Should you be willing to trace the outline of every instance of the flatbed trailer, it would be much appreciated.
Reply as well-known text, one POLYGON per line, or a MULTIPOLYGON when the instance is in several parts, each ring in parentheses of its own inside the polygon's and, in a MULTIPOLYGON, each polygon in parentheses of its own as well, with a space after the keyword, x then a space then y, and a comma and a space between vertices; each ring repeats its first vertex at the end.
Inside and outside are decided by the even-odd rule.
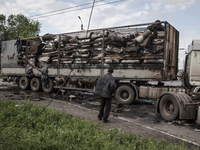
POLYGON ((21 89, 26 89, 30 87, 35 93, 41 89, 45 92, 50 93, 55 89, 61 88, 66 90, 95 91, 96 80, 102 75, 106 73, 109 67, 113 67, 114 71, 113 75, 116 81, 116 91, 115 96, 118 101, 124 104, 131 104, 136 99, 157 99, 157 112, 160 112, 164 119, 169 120, 173 120, 179 117, 181 119, 197 119, 197 114, 199 102, 193 102, 191 92, 198 92, 198 84, 192 86, 190 81, 199 78, 200 72, 198 72, 196 76, 192 76, 189 72, 191 63, 188 65, 184 75, 184 84, 181 86, 165 85, 164 82, 177 80, 178 64, 179 38, 179 32, 170 24, 166 21, 155 21, 157 22, 115 27, 67 33, 53 35, 49 34, 42 36, 27 38, 19 38, 16 40, 2 42, 1 63, 1 75, 7 75, 6 81, 17 83, 21 89), (158 83, 151 85, 151 80, 158 83))

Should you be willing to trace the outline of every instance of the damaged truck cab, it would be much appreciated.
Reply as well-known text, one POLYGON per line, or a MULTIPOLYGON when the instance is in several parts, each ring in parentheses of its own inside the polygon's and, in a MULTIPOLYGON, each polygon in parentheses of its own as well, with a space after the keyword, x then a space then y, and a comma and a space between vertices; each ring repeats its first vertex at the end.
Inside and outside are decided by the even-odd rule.
MULTIPOLYGON (((189 105, 193 102, 187 94, 191 88, 189 82, 187 87, 183 86, 178 87, 164 84, 165 81, 170 81, 177 80, 178 64, 179 36, 179 32, 171 25, 165 21, 155 21, 157 22, 100 29, 67 33, 55 35, 49 34, 31 38, 21 38, 11 41, 5 41, 2 43, 1 64, 1 75, 7 75, 6 81, 12 81, 18 84, 20 88, 24 90, 30 87, 32 91, 36 92, 42 89, 45 93, 50 93, 55 89, 90 91, 94 91, 96 82, 99 77, 107 72, 107 67, 113 67, 114 71, 113 76, 115 77, 117 86, 115 96, 118 101, 124 104, 131 104, 134 100, 143 98, 148 99, 158 99, 157 108, 165 120, 172 120, 178 117, 181 119, 195 119, 197 110, 192 108, 195 105, 189 105), (189 111, 193 114, 186 117, 182 112, 181 101, 177 97, 185 97, 184 104, 187 104, 189 111), (176 92, 175 96, 169 92, 176 92), (178 92, 182 92, 179 96, 178 92)), ((188 82, 190 74, 186 72, 188 82)))

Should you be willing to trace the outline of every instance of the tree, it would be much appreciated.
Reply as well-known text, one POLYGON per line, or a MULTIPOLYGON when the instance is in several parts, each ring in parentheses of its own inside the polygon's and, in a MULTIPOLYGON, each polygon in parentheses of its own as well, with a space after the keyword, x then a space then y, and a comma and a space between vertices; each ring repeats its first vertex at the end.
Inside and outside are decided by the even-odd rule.
POLYGON ((5 39, 5 34, 6 30, 5 25, 6 20, 6 16, 2 14, 0 14, 0 52, 1 50, 1 44, 4 39, 5 39))
POLYGON ((39 34, 41 30, 40 31, 41 26, 41 22, 40 24, 38 21, 36 21, 29 19, 25 16, 21 14, 13 15, 13 14, 8 17, 7 21, 6 23, 6 16, 2 14, 0 14, 0 42, 8 40, 12 40, 19 36, 22 37, 33 37, 39 34), (7 23, 7 26, 6 24, 7 23))
POLYGON ((4 33, 4 28, 6 16, 2 14, 0 14, 0 39, 2 40, 4 36, 3 37, 4 33))
POLYGON ((17 14, 19 15, 11 15, 9 16, 7 22, 8 20, 8 25, 12 31, 12 37, 18 36, 27 37, 35 36, 40 33, 40 29, 41 25, 38 21, 31 20, 29 19, 25 16, 21 14, 17 14))

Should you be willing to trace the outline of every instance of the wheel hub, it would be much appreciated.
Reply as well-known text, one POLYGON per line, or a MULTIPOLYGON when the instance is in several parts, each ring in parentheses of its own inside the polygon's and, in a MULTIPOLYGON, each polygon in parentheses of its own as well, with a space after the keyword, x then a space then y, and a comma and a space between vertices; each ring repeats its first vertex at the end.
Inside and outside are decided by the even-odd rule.
POLYGON ((173 103, 168 103, 167 108, 168 109, 166 109, 169 114, 173 114, 174 110, 174 106, 173 103))
POLYGON ((37 82, 36 81, 33 83, 34 87, 37 87, 37 82))
POLYGON ((169 109, 173 111, 174 109, 174 107, 172 103, 169 107, 169 109))
POLYGON ((22 85, 25 85, 26 84, 25 80, 23 80, 21 81, 22 85))
POLYGON ((121 98, 124 99, 124 100, 129 98, 129 92, 125 90, 123 90, 120 94, 121 98))
POLYGON ((128 93, 123 93, 123 97, 127 97, 128 95, 128 93))

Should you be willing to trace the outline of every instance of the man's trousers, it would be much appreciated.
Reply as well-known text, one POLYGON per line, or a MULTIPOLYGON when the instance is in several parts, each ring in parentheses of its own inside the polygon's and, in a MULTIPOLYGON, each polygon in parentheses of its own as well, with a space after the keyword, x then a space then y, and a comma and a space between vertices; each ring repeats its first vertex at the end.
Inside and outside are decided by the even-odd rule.
POLYGON ((107 98, 101 97, 101 102, 98 118, 101 119, 103 118, 104 121, 108 121, 107 120, 109 116, 109 114, 111 110, 111 98, 107 98), (105 111, 104 109, 105 107, 105 111))

